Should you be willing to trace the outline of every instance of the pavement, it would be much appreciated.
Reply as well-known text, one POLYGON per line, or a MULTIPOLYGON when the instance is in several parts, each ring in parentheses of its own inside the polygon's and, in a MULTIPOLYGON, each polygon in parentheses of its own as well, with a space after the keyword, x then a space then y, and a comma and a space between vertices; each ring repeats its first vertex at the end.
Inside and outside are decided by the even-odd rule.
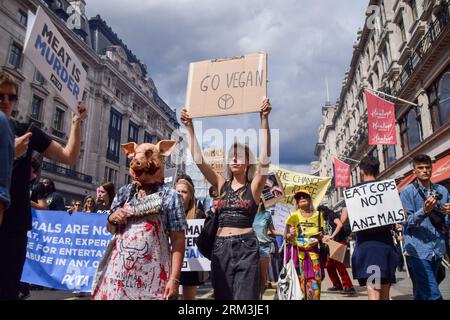
MULTIPOLYGON (((365 287, 360 287, 357 283, 357 281, 353 281, 354 286, 356 291, 356 295, 352 296, 345 295, 340 293, 327 290, 327 289, 333 286, 332 285, 328 274, 322 284, 321 300, 367 300, 367 291, 365 287)), ((67 291, 62 291, 45 289, 43 290, 32 290, 28 300, 90 300, 90 294, 80 298, 77 294, 67 291)), ((411 280, 407 276, 406 272, 397 272, 397 283, 391 287, 391 300, 413 300, 411 280)), ((196 300, 212 300, 214 299, 212 286, 210 280, 198 288, 196 300)), ((443 296, 444 300, 450 300, 450 270, 446 270, 447 276, 440 286, 440 289, 443 296)), ((276 282, 270 282, 263 296, 263 300, 274 300, 276 292, 276 282)), ((351 276, 351 269, 347 268, 348 271, 351 276)))

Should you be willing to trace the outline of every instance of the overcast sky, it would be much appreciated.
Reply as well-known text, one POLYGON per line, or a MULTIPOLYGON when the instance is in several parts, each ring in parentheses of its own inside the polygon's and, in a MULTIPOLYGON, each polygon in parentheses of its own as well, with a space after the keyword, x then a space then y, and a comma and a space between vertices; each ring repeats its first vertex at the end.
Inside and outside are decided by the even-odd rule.
MULTIPOLYGON (((363 26, 368 0, 322 0, 318 1, 296 0, 269 1, 259 0, 86 0, 87 17, 99 14, 141 61, 147 65, 149 75, 154 81, 160 95, 179 116, 181 108, 184 104, 189 63, 208 59, 246 54, 263 51, 268 52, 268 95, 274 107, 269 120, 271 128, 280 130, 280 165, 294 170, 309 173, 309 162, 316 160, 314 149, 318 138, 317 130, 322 120, 321 109, 326 99, 325 78, 328 78, 331 103, 339 96, 344 74, 349 65, 358 28, 363 26)), ((204 129, 209 128, 259 128, 259 115, 253 114, 228 117, 204 118, 202 124, 204 129)))

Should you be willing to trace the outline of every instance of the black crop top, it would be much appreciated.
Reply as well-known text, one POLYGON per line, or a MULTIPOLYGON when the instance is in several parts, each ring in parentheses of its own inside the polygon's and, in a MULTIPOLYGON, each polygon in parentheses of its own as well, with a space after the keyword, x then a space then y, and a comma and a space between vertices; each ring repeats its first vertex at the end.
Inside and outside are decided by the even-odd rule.
POLYGON ((221 189, 221 194, 226 194, 218 202, 219 224, 219 228, 225 227, 242 228, 251 228, 253 224, 253 221, 257 212, 257 205, 254 200, 251 189, 251 184, 247 183, 242 187, 234 191, 231 186, 231 181, 227 181, 221 189))

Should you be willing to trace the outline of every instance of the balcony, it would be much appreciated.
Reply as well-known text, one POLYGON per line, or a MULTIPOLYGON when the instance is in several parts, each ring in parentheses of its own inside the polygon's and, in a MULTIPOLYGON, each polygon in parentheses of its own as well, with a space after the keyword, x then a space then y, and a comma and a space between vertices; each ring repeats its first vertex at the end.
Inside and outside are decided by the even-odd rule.
POLYGON ((70 169, 44 161, 42 165, 43 170, 52 173, 71 179, 91 184, 92 182, 92 176, 86 175, 77 171, 70 169))
POLYGON ((54 136, 59 138, 63 140, 67 137, 66 136, 65 132, 59 130, 54 128, 51 129, 51 134, 54 136))

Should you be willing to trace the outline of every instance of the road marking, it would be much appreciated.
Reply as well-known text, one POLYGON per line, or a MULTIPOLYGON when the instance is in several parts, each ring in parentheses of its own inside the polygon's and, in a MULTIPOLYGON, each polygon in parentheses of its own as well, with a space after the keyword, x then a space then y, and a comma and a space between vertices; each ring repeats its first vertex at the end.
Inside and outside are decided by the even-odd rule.
POLYGON ((62 300, 79 300, 79 297, 72 297, 70 298, 66 298, 62 300))

